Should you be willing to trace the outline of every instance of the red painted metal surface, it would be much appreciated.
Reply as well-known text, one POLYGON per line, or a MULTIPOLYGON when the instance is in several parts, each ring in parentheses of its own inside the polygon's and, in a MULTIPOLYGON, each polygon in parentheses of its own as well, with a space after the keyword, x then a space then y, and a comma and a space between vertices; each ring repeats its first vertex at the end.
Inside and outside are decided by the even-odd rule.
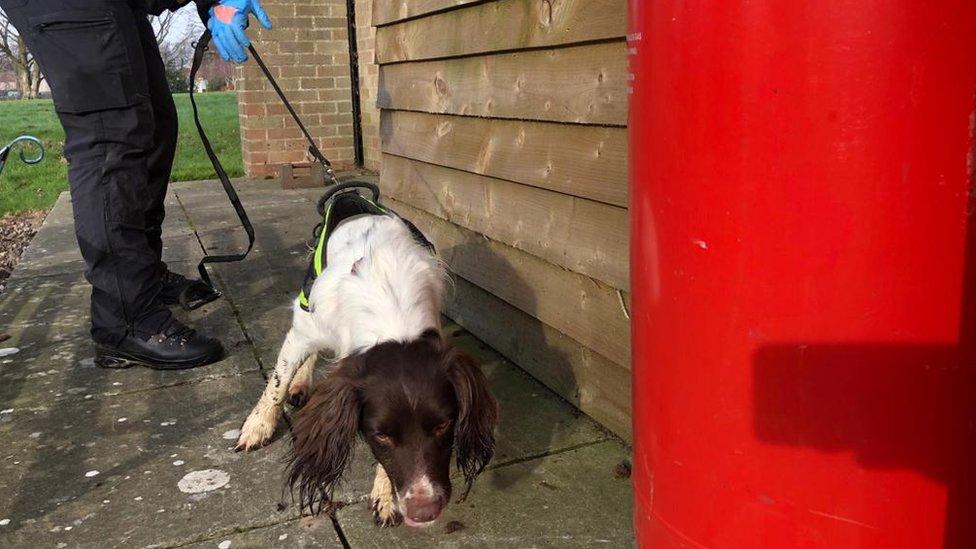
POLYGON ((631 178, 636 530, 644 547, 976 547, 974 345, 976 321, 976 231, 969 217, 976 100, 976 1, 848 0, 829 2, 631 0, 631 178))

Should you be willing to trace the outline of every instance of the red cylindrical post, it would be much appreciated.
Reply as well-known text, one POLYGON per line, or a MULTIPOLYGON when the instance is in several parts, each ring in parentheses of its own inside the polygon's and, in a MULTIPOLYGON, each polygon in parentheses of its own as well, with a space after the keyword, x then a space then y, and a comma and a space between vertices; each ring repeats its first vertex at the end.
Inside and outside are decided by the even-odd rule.
POLYGON ((644 547, 976 547, 974 345, 976 321, 976 231, 971 220, 976 98, 976 1, 850 0, 823 2, 631 0, 631 168, 635 528, 644 547))

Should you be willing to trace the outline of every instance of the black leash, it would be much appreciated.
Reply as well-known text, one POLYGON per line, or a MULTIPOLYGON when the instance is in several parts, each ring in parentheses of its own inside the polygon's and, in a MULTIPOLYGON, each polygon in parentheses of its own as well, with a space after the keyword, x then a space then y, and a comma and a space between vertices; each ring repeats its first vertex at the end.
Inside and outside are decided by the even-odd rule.
POLYGON ((288 111, 295 122, 301 130, 309 144, 308 153, 318 161, 325 168, 325 172, 333 184, 340 184, 333 170, 330 162, 324 155, 317 146, 314 140, 273 76, 254 47, 251 44, 248 49, 256 62, 288 111))
MULTIPOLYGON (((181 296, 181 302, 187 310, 195 309, 220 297, 220 293, 215 289, 206 267, 208 263, 225 263, 243 261, 252 249, 255 241, 254 228, 236 191, 213 148, 201 123, 194 93, 196 78, 211 40, 211 32, 206 30, 194 46, 194 52, 190 75, 190 98, 195 124, 207 155, 213 166, 216 174, 248 237, 248 246, 242 253, 221 255, 211 255, 204 251, 204 256, 197 267, 202 280, 211 290, 210 294, 193 300, 181 296)), ((334 184, 339 184, 330 162, 317 146, 310 134, 258 53, 251 44, 248 48, 251 54, 309 143, 308 152, 325 168, 325 172, 334 184)))

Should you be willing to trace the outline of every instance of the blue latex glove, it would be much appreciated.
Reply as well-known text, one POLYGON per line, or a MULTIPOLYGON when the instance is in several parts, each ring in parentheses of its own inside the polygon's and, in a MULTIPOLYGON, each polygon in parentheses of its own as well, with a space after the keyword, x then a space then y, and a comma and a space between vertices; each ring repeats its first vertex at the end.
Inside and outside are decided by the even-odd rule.
POLYGON ((270 19, 258 0, 221 0, 210 9, 210 17, 207 25, 211 32, 214 43, 221 58, 227 61, 242 63, 247 60, 246 50, 251 45, 245 30, 247 28, 249 15, 253 14, 263 27, 271 30, 272 24, 270 19))

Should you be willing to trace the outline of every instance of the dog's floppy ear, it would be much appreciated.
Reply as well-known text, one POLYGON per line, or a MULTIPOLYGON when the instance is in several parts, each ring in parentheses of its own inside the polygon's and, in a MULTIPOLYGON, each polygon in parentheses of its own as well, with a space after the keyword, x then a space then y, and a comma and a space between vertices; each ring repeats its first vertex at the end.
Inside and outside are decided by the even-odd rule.
POLYGON ((466 482, 466 491, 462 501, 467 494, 476 476, 482 471, 492 458, 494 450, 494 430, 498 421, 498 404, 491 392, 486 378, 471 356, 456 348, 451 348, 447 355, 448 372, 458 400, 458 415, 455 430, 455 448, 457 465, 464 475, 466 482))
POLYGON ((349 459, 358 429, 361 404, 355 377, 361 360, 358 356, 344 359, 339 367, 315 387, 307 402, 297 413, 292 430, 293 436, 292 445, 288 458, 289 464, 288 483, 293 495, 298 488, 300 508, 316 515, 325 503, 329 502, 349 459))

